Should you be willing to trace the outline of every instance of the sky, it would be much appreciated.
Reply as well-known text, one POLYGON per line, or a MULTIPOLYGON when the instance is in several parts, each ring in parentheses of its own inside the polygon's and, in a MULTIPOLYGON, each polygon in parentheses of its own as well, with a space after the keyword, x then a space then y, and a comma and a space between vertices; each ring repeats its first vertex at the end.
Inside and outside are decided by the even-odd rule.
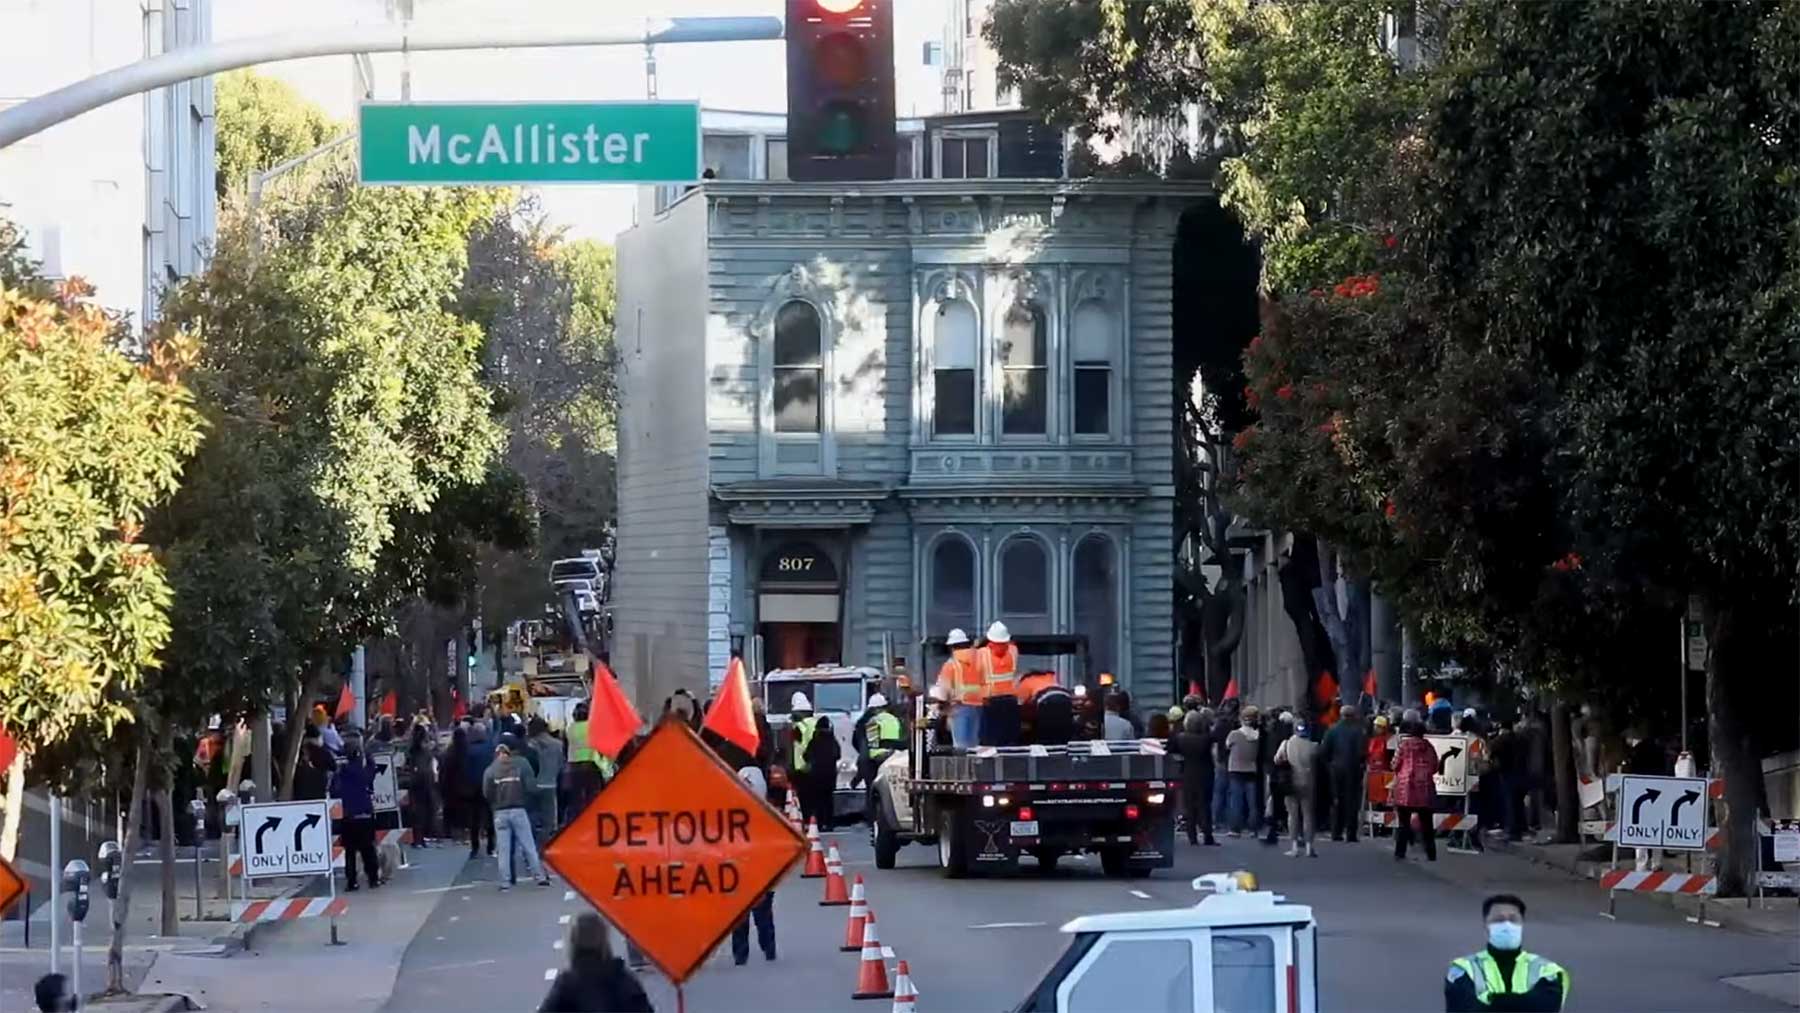
MULTIPOLYGON (((419 53, 411 56, 412 98, 419 101, 621 100, 645 97, 645 55, 642 47, 570 47, 566 48, 419 53)), ((779 41, 693 44, 657 47, 658 98, 696 99, 709 108, 778 112, 785 110, 784 44, 779 41)), ((783 16, 783 0, 415 0, 415 18, 419 23, 620 22, 663 16, 783 16)), ((214 40, 385 21, 387 0, 224 0, 214 4, 214 40)), ((922 43, 940 38, 947 0, 895 0, 896 106, 902 116, 938 111, 936 72, 922 65, 922 43)), ((546 216, 574 236, 609 240, 630 226, 636 188, 615 186, 559 186, 538 191, 546 216)), ((262 65, 256 71, 284 80, 346 124, 354 120, 356 95, 352 57, 338 56, 262 65)), ((399 99, 402 61, 398 54, 374 55, 376 98, 399 99)))

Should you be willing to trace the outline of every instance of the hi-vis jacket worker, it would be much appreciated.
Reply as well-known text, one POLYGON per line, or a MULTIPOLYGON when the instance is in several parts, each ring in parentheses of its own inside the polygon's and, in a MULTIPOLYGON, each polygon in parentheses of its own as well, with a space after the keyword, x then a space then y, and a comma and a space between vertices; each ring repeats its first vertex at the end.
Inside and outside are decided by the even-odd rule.
POLYGON ((878 765, 896 749, 906 747, 902 724, 898 717, 888 709, 889 703, 885 696, 878 692, 869 699, 869 706, 876 710, 864 724, 868 757, 878 765))
POLYGON ((1505 893, 1488 897, 1481 905, 1489 942, 1485 949, 1451 961, 1446 975, 1445 1000, 1447 1013, 1485 1013, 1489 1011, 1519 1011, 1523 1013, 1560 1013, 1570 988, 1569 974, 1559 964, 1522 949, 1525 905, 1520 898, 1505 893))
POLYGON ((970 748, 979 742, 982 703, 986 695, 985 683, 969 638, 964 630, 957 628, 949 631, 945 643, 951 655, 940 668, 936 684, 944 692, 944 698, 955 703, 949 714, 949 725, 953 745, 970 748))
POLYGON ((792 696, 790 702, 793 741, 791 770, 799 774, 803 774, 809 769, 805 754, 817 724, 817 719, 813 712, 812 704, 803 692, 796 691, 792 696))
POLYGON ((1004 623, 995 620, 986 631, 987 650, 977 650, 978 668, 982 677, 986 698, 1014 693, 1014 680, 1018 669, 1019 653, 1017 647, 1011 643, 1010 632, 1004 623))

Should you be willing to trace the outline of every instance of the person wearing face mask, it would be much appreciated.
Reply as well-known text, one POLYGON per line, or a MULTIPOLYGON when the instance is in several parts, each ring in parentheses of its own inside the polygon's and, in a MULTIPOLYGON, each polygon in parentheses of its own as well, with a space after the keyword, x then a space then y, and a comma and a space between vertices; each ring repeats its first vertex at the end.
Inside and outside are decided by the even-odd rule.
POLYGON ((1567 971, 1553 961, 1521 949, 1526 907, 1521 899, 1508 893, 1489 896, 1482 905, 1488 943, 1485 949, 1453 960, 1448 967, 1445 985, 1446 1013, 1485 1013, 1489 1011, 1516 1011, 1520 1013, 1558 1013, 1563 1009, 1571 985, 1567 971))

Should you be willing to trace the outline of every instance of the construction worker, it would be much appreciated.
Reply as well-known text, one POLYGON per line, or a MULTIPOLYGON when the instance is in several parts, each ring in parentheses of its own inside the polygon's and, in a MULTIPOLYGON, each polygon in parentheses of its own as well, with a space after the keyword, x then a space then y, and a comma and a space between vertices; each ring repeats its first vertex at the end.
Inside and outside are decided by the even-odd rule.
MULTIPOLYGON (((796 691, 790 699, 791 745, 790 782, 801 805, 803 818, 812 820, 816 815, 813 804, 815 794, 806 753, 817 725, 812 705, 804 692, 796 691)), ((821 775, 828 778, 834 777, 834 772, 826 771, 821 775)))
POLYGON ((1005 624, 996 620, 986 631, 985 648, 976 650, 977 666, 985 694, 980 741, 983 745, 1015 746, 1022 733, 1022 708, 1014 692, 1019 670, 1019 653, 1005 624))
POLYGON ((863 725, 867 744, 866 753, 872 768, 878 767, 894 749, 906 748, 902 723, 884 694, 875 693, 869 701, 873 712, 863 725))
POLYGON ((1520 1011, 1524 1013, 1560 1013, 1570 990, 1569 975, 1559 964, 1522 949, 1523 924, 1526 907, 1521 899, 1508 893, 1489 896, 1482 905, 1488 943, 1484 949, 1450 962, 1445 981, 1446 1013, 1486 1013, 1490 1011, 1520 1011))
POLYGON ((958 628, 949 631, 945 643, 951 655, 940 668, 936 683, 952 706, 949 712, 949 725, 953 744, 960 747, 971 747, 979 743, 982 703, 985 697, 985 689, 978 668, 974 649, 966 632, 958 628))

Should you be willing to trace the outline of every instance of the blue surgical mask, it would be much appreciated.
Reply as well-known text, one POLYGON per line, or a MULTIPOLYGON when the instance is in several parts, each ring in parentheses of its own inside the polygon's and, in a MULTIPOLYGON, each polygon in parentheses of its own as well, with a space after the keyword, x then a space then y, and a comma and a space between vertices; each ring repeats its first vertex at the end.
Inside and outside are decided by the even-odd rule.
POLYGON ((1523 926, 1521 922, 1506 921, 1488 922, 1487 927, 1488 942, 1494 949, 1510 951, 1520 949, 1522 945, 1523 926))

